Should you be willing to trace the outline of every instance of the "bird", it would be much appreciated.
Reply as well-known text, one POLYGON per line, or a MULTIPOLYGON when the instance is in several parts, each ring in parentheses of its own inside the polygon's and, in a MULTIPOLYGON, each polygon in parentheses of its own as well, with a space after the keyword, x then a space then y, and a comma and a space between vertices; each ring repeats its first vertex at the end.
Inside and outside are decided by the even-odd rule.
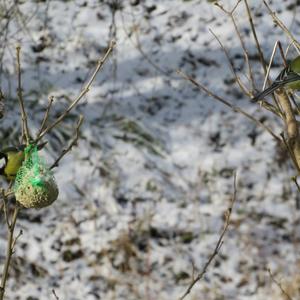
MULTIPOLYGON (((25 153, 24 151, 26 147, 26 145, 20 145, 16 147, 13 147, 15 146, 5 148, 1 150, 0 151, 0 175, 2 175, 9 181, 14 180, 19 169, 22 165, 23 162, 25 158, 25 153)), ((40 150, 48 143, 46 142, 37 145, 37 149, 40 150)))
POLYGON ((251 100, 253 102, 258 102, 256 101, 262 100, 268 95, 280 88, 284 88, 288 91, 295 91, 300 90, 300 56, 298 56, 290 62, 279 74, 269 87, 254 96, 251 100))

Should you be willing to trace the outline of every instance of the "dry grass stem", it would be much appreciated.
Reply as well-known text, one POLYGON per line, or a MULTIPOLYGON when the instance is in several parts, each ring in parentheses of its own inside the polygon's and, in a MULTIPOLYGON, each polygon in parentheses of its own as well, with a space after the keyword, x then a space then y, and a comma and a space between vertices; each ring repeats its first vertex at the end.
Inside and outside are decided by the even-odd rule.
POLYGON ((275 283, 285 297, 289 300, 293 300, 291 296, 284 290, 280 282, 277 281, 272 273, 270 269, 267 269, 268 272, 272 281, 275 283))
POLYGON ((17 218, 18 214, 20 208, 16 205, 14 209, 14 212, 11 221, 7 221, 8 227, 8 235, 7 242, 6 255, 1 279, 0 290, 0 300, 3 300, 5 289, 6 283, 8 278, 8 274, 11 258, 13 254, 16 240, 18 237, 14 240, 14 231, 17 218))
POLYGON ((230 219, 234 203, 236 202, 237 190, 237 177, 235 172, 233 178, 234 179, 233 188, 233 195, 231 199, 231 201, 227 210, 225 213, 225 220, 223 229, 221 233, 214 249, 212 253, 209 257, 202 270, 192 281, 185 292, 178 300, 182 300, 189 294, 196 283, 201 280, 207 271, 208 268, 216 256, 219 252, 223 244, 224 237, 227 231, 230 224, 230 219))

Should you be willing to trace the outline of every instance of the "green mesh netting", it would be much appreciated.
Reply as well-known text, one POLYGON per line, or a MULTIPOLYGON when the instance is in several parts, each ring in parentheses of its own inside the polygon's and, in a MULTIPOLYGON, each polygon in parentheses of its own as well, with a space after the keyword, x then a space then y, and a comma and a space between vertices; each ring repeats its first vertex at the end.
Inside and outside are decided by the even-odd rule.
POLYGON ((16 199, 21 205, 27 208, 41 208, 47 206, 51 204, 57 199, 58 195, 58 190, 53 174, 43 159, 39 156, 37 146, 28 145, 25 150, 25 159, 22 165, 19 169, 15 181, 14 188, 16 199))

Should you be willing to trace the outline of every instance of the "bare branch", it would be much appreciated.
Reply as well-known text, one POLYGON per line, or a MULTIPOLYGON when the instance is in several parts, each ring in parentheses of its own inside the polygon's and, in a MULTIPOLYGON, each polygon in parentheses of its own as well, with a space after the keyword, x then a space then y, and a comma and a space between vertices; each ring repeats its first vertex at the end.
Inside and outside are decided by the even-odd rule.
POLYGON ((284 290, 280 282, 277 281, 272 273, 270 269, 267 269, 268 272, 272 281, 278 286, 282 293, 288 300, 293 300, 291 296, 284 290))
POLYGON ((257 50, 258 50, 259 55, 261 64, 264 70, 265 76, 267 73, 267 69, 263 53, 257 36, 255 27, 253 21, 250 9, 247 0, 244 0, 247 12, 250 25, 254 38, 257 50))
POLYGON ((251 96, 250 92, 246 89, 244 85, 241 81, 241 80, 238 76, 235 70, 231 60, 229 54, 227 50, 218 37, 213 31, 214 30, 209 29, 209 30, 213 35, 216 39, 220 45, 229 63, 229 65, 234 76, 236 81, 238 84, 240 88, 243 92, 246 95, 250 97, 251 96))
POLYGON ((189 294, 196 283, 201 280, 207 271, 208 268, 216 256, 219 252, 223 244, 223 240, 228 228, 230 224, 230 219, 234 203, 235 203, 237 194, 237 182, 236 177, 237 179, 236 173, 234 173, 233 194, 231 201, 227 210, 225 213, 225 221, 223 229, 217 242, 213 252, 209 257, 202 270, 192 281, 185 292, 178 300, 182 300, 189 294))
POLYGON ((47 105, 43 120, 41 124, 40 130, 38 132, 37 136, 40 136, 41 133, 44 129, 49 116, 49 113, 53 103, 54 99, 53 95, 52 97, 51 95, 48 100, 48 105, 47 105))
POLYGON ((54 296, 56 300, 59 300, 59 298, 56 293, 54 289, 52 289, 52 293, 54 296))
POLYGON ((249 59, 248 51, 245 44, 240 32, 233 14, 234 14, 234 12, 241 1, 242 0, 239 0, 231 11, 228 11, 224 9, 224 7, 217 2, 214 4, 218 7, 225 13, 229 16, 232 22, 236 33, 239 39, 243 50, 245 61, 248 67, 248 70, 250 79, 252 86, 253 89, 255 89, 255 83, 251 65, 249 59))
POLYGON ((15 242, 14 235, 14 231, 17 218, 19 210, 20 209, 18 205, 16 205, 14 211, 11 222, 9 226, 6 254, 3 270, 0 287, 0 300, 3 300, 4 295, 5 291, 5 288, 8 277, 8 273, 11 259, 14 249, 15 242))
POLYGON ((265 0, 263 0, 264 5, 265 5, 269 12, 269 13, 273 19, 274 23, 278 25, 285 33, 291 40, 293 44, 297 47, 298 51, 300 51, 300 45, 296 39, 295 38, 290 31, 277 16, 275 12, 272 11, 272 10, 265 0))
POLYGON ((50 168, 51 169, 52 169, 58 166, 61 159, 70 151, 71 151, 72 147, 76 144, 79 138, 79 130, 82 124, 83 120, 83 116, 81 115, 80 115, 75 131, 75 136, 73 140, 71 142, 67 148, 63 149, 62 153, 60 155, 55 161, 50 168))
POLYGON ((110 45, 103 58, 99 60, 94 72, 86 85, 83 90, 82 90, 78 96, 62 114, 50 125, 41 132, 37 138, 35 142, 39 141, 41 138, 57 125, 60 123, 77 104, 83 97, 85 95, 88 93, 91 86, 97 74, 102 67, 112 51, 115 46, 115 41, 111 41, 110 45))
POLYGON ((205 93, 213 98, 218 101, 222 103, 231 109, 232 111, 243 114, 246 117, 264 129, 276 140, 280 142, 281 142, 281 139, 273 133, 273 131, 267 126, 240 108, 232 105, 230 102, 221 97, 217 95, 201 84, 186 74, 179 70, 177 72, 184 78, 189 81, 194 85, 200 90, 204 91, 205 93))
POLYGON ((30 140, 30 136, 28 127, 27 116, 24 106, 24 103, 22 89, 21 74, 20 55, 21 47, 19 46, 16 47, 17 60, 17 64, 18 82, 18 91, 17 91, 20 108, 21 112, 22 126, 22 140, 26 142, 27 146, 29 144, 30 140))

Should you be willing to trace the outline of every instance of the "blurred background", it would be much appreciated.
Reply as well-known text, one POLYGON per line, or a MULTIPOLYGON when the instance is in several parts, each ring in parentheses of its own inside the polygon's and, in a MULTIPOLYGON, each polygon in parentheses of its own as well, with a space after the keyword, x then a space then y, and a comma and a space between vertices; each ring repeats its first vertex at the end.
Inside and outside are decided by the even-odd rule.
MULTIPOLYGON (((78 144, 54 171, 60 192, 59 199, 50 207, 40 210, 23 210, 17 222, 17 229, 24 232, 16 244, 5 299, 54 299, 53 288, 60 299, 76 300, 113 299, 176 299, 181 296, 193 278, 203 267, 214 248, 223 227, 225 213, 233 194, 233 171, 237 170, 237 197, 228 232, 221 250, 201 282, 195 286, 187 299, 228 300, 285 299, 266 271, 268 267, 295 300, 299 295, 299 212, 296 208, 297 191, 290 179, 296 172, 270 135, 238 113, 233 112, 197 89, 175 71, 181 70, 233 104, 242 108, 280 134, 281 124, 269 113, 243 95, 235 81, 224 53, 210 29, 218 36, 228 51, 234 66, 244 83, 250 87, 242 48, 229 16, 209 0, 124 0, 26 1, 0 0, 0 87, 5 96, 5 116, 0 121, 1 148, 19 143, 21 127, 17 97, 16 46, 21 45, 21 61, 24 98, 31 132, 36 133, 39 128, 50 96, 55 98, 49 119, 54 121, 80 92, 113 38, 117 47, 98 75, 90 91, 59 127, 45 137, 48 143, 42 153, 50 165, 72 139, 79 114, 85 117, 78 144)), ((266 58, 270 57, 276 40, 280 40, 286 48, 289 42, 282 31, 276 27, 261 1, 249 1, 259 39, 266 58)), ((243 39, 248 49, 257 89, 261 89, 264 79, 253 37, 247 19, 244 1, 240 1, 234 15, 243 39)), ((267 1, 276 14, 297 37, 299 33, 299 1, 276 1, 267 1)), ((0 240, 0 265, 5 260, 6 227, 1 213, 0 240)), ((276 54, 271 74, 274 79, 283 64, 276 54)), ((237 1, 218 1, 229 11, 237 1)), ((297 54, 291 48, 290 59, 297 54)))

